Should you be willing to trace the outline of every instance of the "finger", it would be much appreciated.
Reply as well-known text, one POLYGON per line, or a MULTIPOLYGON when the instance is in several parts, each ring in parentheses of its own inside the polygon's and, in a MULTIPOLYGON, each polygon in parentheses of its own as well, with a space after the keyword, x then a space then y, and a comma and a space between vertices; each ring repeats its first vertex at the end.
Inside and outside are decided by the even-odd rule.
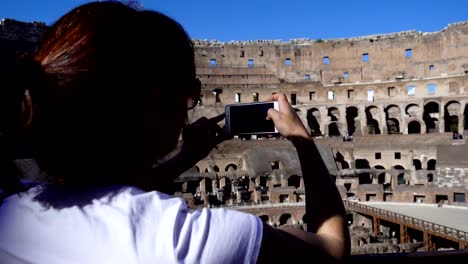
POLYGON ((193 122, 191 125, 197 125, 204 122, 207 122, 205 121, 209 119, 207 118, 204 116, 200 118, 193 122))
POLYGON ((221 121, 225 118, 225 113, 223 113, 219 115, 209 119, 209 123, 215 124, 221 121))
POLYGON ((270 108, 267 113, 267 115, 266 119, 268 120, 272 120, 274 121, 278 119, 280 114, 280 112, 273 108, 270 108))

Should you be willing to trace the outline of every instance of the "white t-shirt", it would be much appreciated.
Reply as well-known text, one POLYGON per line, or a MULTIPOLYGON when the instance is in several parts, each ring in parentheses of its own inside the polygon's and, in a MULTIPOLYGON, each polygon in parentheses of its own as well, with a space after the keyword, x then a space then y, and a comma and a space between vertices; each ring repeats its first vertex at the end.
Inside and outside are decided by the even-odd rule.
POLYGON ((251 263, 255 263, 259 252, 262 236, 262 221, 256 216, 232 210, 218 209, 206 209, 190 212, 184 200, 156 192, 145 192, 135 187, 112 187, 75 195, 51 191, 43 186, 37 186, 26 192, 9 197, 0 206, 0 245, 1 257, 7 255, 30 263, 251 263), (50 199, 52 206, 46 207, 35 199, 44 200, 50 199))

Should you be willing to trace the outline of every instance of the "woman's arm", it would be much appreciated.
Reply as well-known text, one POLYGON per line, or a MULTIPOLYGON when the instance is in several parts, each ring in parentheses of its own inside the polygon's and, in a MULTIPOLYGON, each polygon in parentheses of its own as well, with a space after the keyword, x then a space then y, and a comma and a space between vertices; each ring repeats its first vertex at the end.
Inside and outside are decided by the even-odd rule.
POLYGON ((285 254, 303 254, 313 256, 319 252, 340 261, 349 255, 350 249, 349 233, 344 215, 345 211, 338 191, 327 169, 311 136, 297 115, 288 102, 285 95, 281 93, 277 93, 270 98, 279 102, 279 111, 270 108, 267 119, 272 119, 280 133, 291 141, 297 150, 302 170, 306 196, 307 232, 292 228, 281 228, 281 231, 265 227, 262 245, 260 252, 259 260, 265 259, 265 255, 276 250, 272 245, 295 245, 296 250, 289 251, 281 250, 285 254), (307 250, 299 253, 298 250, 307 250))

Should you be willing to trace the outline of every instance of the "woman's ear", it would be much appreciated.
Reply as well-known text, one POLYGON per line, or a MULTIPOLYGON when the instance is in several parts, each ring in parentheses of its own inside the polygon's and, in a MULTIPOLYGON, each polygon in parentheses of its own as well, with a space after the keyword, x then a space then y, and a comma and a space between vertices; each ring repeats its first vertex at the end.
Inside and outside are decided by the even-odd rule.
POLYGON ((25 89, 24 95, 22 103, 22 118, 23 128, 29 128, 31 125, 33 118, 33 106, 29 90, 27 89, 25 89))

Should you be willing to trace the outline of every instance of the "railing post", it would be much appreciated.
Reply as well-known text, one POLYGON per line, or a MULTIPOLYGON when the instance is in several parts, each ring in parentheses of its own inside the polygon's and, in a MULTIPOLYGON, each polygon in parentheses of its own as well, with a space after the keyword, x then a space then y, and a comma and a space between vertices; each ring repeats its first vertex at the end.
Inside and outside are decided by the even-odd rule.
POLYGON ((400 244, 404 243, 408 243, 409 242, 408 231, 407 225, 406 227, 403 223, 400 223, 400 242, 399 242, 400 244))
POLYGON ((375 214, 373 217, 373 235, 376 236, 377 236, 380 230, 380 220, 375 214))

